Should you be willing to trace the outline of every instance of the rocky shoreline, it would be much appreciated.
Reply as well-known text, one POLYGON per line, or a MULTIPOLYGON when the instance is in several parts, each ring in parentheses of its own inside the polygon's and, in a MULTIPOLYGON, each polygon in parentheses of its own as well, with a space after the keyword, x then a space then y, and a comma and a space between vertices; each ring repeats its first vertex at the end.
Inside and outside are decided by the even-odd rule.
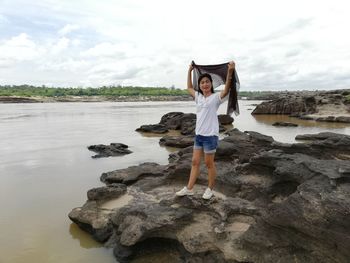
MULTIPOLYGON (((260 262, 264 263, 277 262, 284 263, 307 262, 314 263, 331 262, 346 263, 350 257, 350 156, 350 136, 336 133, 325 133, 300 135, 296 138, 304 142, 288 144, 277 142, 271 137, 252 131, 243 132, 235 129, 225 132, 226 137, 220 140, 216 156, 217 180, 214 198, 206 202, 200 197, 207 184, 206 170, 203 163, 193 197, 176 197, 174 193, 186 183, 190 172, 192 152, 191 135, 181 136, 167 140, 184 149, 169 155, 169 164, 145 163, 127 168, 103 173, 100 179, 106 186, 95 188, 88 191, 86 203, 82 207, 74 208, 69 214, 69 218, 98 241, 111 248, 119 262, 129 262, 135 259, 163 252, 174 257, 176 262, 260 262), (183 144, 177 144, 183 138, 183 144)), ((161 120, 164 126, 181 129, 181 121, 184 116, 179 113, 167 113, 161 120)))
POLYGON ((273 100, 263 102, 254 109, 252 113, 253 115, 262 114, 277 114, 288 115, 292 117, 295 117, 306 120, 311 120, 329 122, 333 122, 350 123, 350 90, 335 90, 333 91, 319 91, 311 92, 291 93, 287 93, 273 100))

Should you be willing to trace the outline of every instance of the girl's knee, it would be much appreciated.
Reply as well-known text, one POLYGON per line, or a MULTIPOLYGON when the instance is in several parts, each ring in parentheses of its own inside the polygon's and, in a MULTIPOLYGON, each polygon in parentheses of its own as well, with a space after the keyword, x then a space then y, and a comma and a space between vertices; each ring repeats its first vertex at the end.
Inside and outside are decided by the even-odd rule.
POLYGON ((205 160, 205 164, 208 169, 215 168, 215 164, 213 160, 205 160))
POLYGON ((194 158, 192 160, 192 166, 199 166, 200 164, 200 159, 194 158))

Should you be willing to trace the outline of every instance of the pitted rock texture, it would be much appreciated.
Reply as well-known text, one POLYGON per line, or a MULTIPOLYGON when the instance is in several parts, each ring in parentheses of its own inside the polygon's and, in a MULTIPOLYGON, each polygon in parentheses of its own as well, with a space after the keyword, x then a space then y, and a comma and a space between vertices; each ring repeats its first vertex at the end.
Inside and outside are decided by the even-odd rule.
POLYGON ((287 263, 303 262, 346 263, 350 257, 350 147, 348 147, 350 136, 332 133, 299 136, 305 142, 289 144, 276 142, 272 137, 251 131, 243 132, 232 130, 220 142, 216 157, 217 177, 213 199, 203 200, 201 196, 207 185, 207 174, 205 165, 201 164, 201 171, 195 187, 193 196, 176 197, 175 192, 182 188, 187 182, 191 167, 192 147, 188 147, 170 155, 168 165, 146 164, 106 173, 100 178, 108 185, 96 191, 107 199, 90 198, 83 207, 73 209, 69 217, 97 240, 114 249, 114 253, 119 262, 129 262, 134 258, 165 249, 169 255, 178 255, 179 262, 241 262, 268 263, 272 262, 287 263), (110 187, 128 189, 115 197, 109 196, 110 187), (122 183, 128 186, 113 185, 113 183, 122 183))

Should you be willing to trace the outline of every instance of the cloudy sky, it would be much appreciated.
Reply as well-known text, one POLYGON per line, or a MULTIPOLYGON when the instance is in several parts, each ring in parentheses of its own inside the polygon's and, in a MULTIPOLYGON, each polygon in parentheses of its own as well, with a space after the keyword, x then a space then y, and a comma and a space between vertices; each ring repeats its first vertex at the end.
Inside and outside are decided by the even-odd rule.
POLYGON ((0 85, 10 84, 14 85, 21 84, 81 87, 111 85, 155 86, 185 88, 188 65, 193 60, 198 64, 217 64, 235 60, 240 78, 242 90, 290 90, 350 88, 350 18, 349 14, 350 4, 349 0, 288 0, 284 1, 278 0, 218 0, 214 1, 200 0, 179 0, 175 1, 157 0, 59 0, 35 0, 31 1, 19 0, 0 0, 0 85))

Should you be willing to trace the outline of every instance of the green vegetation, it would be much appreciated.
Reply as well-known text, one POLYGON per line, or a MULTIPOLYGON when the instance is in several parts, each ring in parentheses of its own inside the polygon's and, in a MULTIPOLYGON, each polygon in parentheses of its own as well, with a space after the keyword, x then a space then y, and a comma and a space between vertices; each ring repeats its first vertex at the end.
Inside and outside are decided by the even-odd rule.
MULTIPOLYGON (((132 97, 143 96, 177 96, 188 95, 187 90, 175 89, 176 88, 154 87, 137 87, 129 86, 125 87, 119 86, 105 86, 97 88, 59 88, 42 86, 40 87, 28 85, 5 85, 0 87, 0 96, 34 97, 56 97, 79 96, 93 96, 116 97, 127 97, 134 96, 132 97)), ((279 92, 265 91, 239 91, 239 98, 245 98, 251 100, 261 100, 268 99, 279 92)))
POLYGON ((171 88, 171 89, 159 87, 129 87, 113 86, 94 88, 56 88, 43 86, 41 87, 26 85, 14 86, 7 85, 3 86, 0 86, 0 96, 9 96, 32 97, 36 96, 45 97, 53 97, 76 96, 104 96, 108 97, 121 96, 173 96, 186 95, 188 94, 186 90, 183 90, 171 88))
POLYGON ((350 103, 350 95, 346 95, 348 96, 345 96, 345 101, 348 103, 350 103))

